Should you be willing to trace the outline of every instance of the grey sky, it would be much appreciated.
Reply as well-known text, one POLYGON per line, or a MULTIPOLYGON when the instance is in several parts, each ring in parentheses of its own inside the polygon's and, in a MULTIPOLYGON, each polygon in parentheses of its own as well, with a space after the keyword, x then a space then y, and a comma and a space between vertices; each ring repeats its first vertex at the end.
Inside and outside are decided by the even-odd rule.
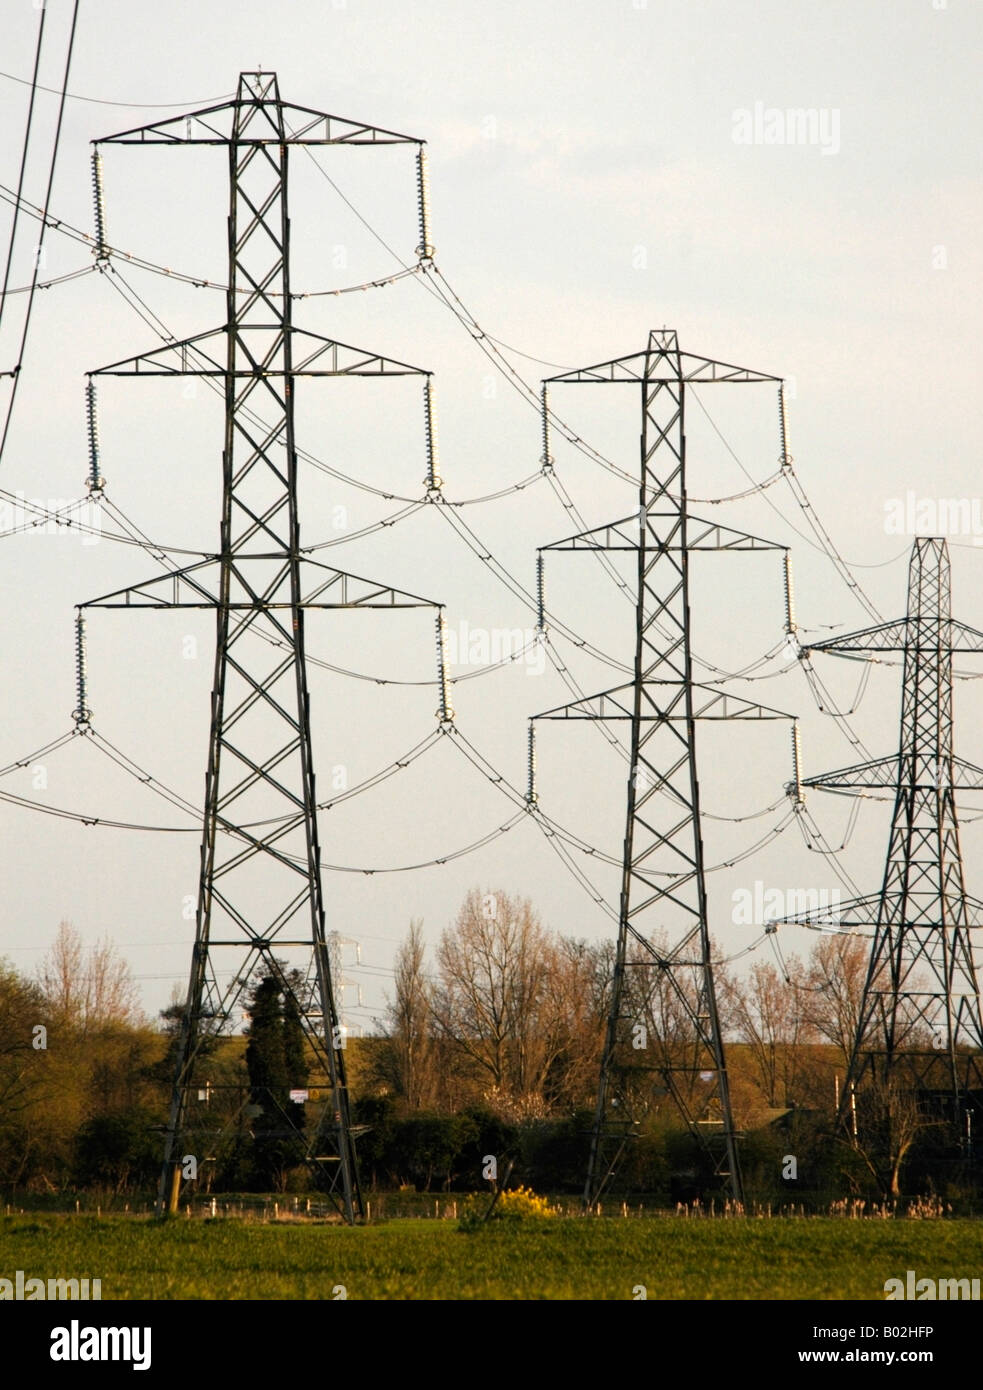
MULTIPOLYGON (((83 0, 70 90, 112 102, 199 102, 233 92, 240 69, 277 69, 284 98, 427 139, 437 264, 488 334, 551 365, 511 357, 527 380, 643 348, 650 326, 675 326, 685 349, 792 377, 791 450, 812 502, 885 617, 903 612, 908 538, 884 530, 891 499, 979 499, 980 7, 969 0, 870 0, 869 4, 639 0, 503 3, 174 3, 83 0), (791 108, 814 113, 821 142, 741 143, 757 107, 760 131, 791 108)), ((192 926, 181 913, 197 882, 195 825, 75 740, 44 768, 6 777, 3 789, 101 817, 191 828, 191 834, 155 835, 80 826, 2 805, 6 866, 0 952, 30 970, 63 917, 121 943, 153 1011, 185 980, 192 926)), ((386 288, 300 303, 297 323, 435 371, 443 478, 451 498, 491 493, 538 468, 538 421, 445 309, 412 278, 386 288)), ((155 574, 153 559, 135 548, 30 532, 2 542, 4 765, 68 729, 74 701, 71 621, 75 602, 155 574)), ((97 614, 90 623, 90 687, 97 729, 195 803, 203 790, 211 631, 206 619, 97 614)), ((85 471, 83 373, 158 342, 100 275, 40 293, 1 485, 43 499, 78 497, 85 471)), ((363 1023, 380 1012, 394 944, 417 915, 433 941, 472 884, 528 893, 552 927, 594 939, 612 927, 527 823, 469 858, 414 874, 328 876, 329 925, 362 942, 363 1023)), ((221 420, 216 404, 173 383, 111 382, 99 396, 104 469, 112 499, 155 540, 206 550, 217 540, 221 420)), ((370 868, 439 858, 509 819, 509 803, 444 745, 379 789, 322 817, 325 860, 370 868)), ((107 231, 112 244, 202 278, 222 279, 226 172, 219 152, 106 150, 107 231)), ((321 553, 334 564, 443 600, 452 630, 531 628, 532 618, 429 509, 389 531, 321 553)), ((301 392, 301 443, 322 459, 383 489, 418 497, 424 469, 418 388, 331 383, 301 392)), ((311 683, 321 789, 339 767, 353 784, 406 751, 434 726, 434 689, 384 688, 318 671, 311 683)), ((698 651, 729 670, 749 663, 783 635, 778 560, 711 557, 693 583, 698 651)), ((308 159, 292 161, 294 288, 335 288, 399 269, 308 159)), ((539 741, 543 809, 608 853, 620 850, 624 772, 594 730, 553 726, 539 741)), ((568 698, 555 671, 517 666, 454 687, 461 729, 502 772, 523 785, 525 717, 568 698)), ((706 806, 736 817, 778 801, 789 772, 786 729, 709 733, 701 748, 706 806)), ((716 519, 793 544, 801 626, 866 623, 828 561, 794 535, 804 519, 779 485, 747 502, 708 509, 716 519)), ((409 152, 338 150, 318 156, 323 169, 404 261, 417 242, 413 166, 409 152)), ((427 618, 345 618, 309 633, 310 650, 339 666, 412 680, 432 676, 432 634, 427 618)), ((545 483, 465 512, 467 522, 529 588, 537 546, 578 529, 545 483)), ((730 921, 733 890, 754 884, 825 887, 837 881, 791 828, 764 854, 710 878, 712 930, 730 954, 757 934, 730 921)), ((628 661, 631 613, 591 562, 562 556, 549 564, 549 602, 576 629, 628 661)), ((88 141, 154 119, 157 112, 69 101, 52 206, 67 222, 90 230, 88 141)), ((774 472, 778 451, 775 393, 762 386, 704 402, 754 480, 774 472)), ((567 388, 553 402, 579 433, 633 473, 638 463, 635 395, 567 388)), ((801 715, 807 773, 859 760, 793 667, 738 692, 801 715)), ((396 506, 306 469, 304 543, 344 536, 396 506)), ((177 337, 220 325, 223 296, 131 269, 126 278, 177 337)), ((592 526, 631 511, 633 492, 557 439, 557 472, 592 526)), ((699 412, 691 416, 691 492, 704 497, 740 491, 747 479, 699 412)), ((899 672, 876 668, 855 724, 876 754, 894 748, 899 672)), ((26 0, 8 0, 0 24, 3 71, 28 78, 39 12, 26 0)), ((865 892, 877 888, 887 810, 866 805, 845 859, 865 892)), ((28 88, 0 78, 3 185, 15 184, 28 88)), ((955 611, 981 627, 979 551, 965 534, 953 548, 955 611)), ((708 862, 730 858, 780 820, 782 807, 745 825, 707 824, 708 862)), ((49 0, 44 83, 58 85, 70 10, 69 0, 49 0)), ((56 97, 44 94, 26 196, 40 203, 56 97)), ((92 262, 87 248, 49 232, 44 273, 54 277, 92 262)), ((975 684, 959 684, 957 746, 978 763, 975 684)), ((617 679, 556 636, 556 649, 589 692, 617 679)), ((837 845, 851 807, 816 792, 809 806, 837 845)), ((828 660, 820 673, 848 709, 860 668, 828 660)), ((0 370, 13 361, 22 300, 11 299, 0 337, 0 370)), ((969 888, 981 891, 978 829, 966 828, 969 888)), ((29 280, 33 225, 22 233, 12 283, 29 280)), ((617 875, 589 859, 583 866, 614 903, 617 875)))

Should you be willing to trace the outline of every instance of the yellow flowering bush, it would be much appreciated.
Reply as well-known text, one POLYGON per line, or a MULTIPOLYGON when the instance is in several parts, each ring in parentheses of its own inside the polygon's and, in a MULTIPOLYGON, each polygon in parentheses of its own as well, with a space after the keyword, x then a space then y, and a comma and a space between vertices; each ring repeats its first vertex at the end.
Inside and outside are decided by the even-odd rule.
MULTIPOLYGON (((554 1217, 558 1215, 558 1209, 552 1206, 545 1197, 540 1196, 523 1186, 500 1193, 488 1221, 502 1220, 514 1222, 530 1217, 535 1218, 554 1217)), ((492 1196, 484 1194, 470 1194, 462 1204, 460 1227, 464 1230, 473 1230, 484 1224, 492 1196)))
POLYGON ((503 1217, 553 1217, 558 1213, 544 1197, 539 1196, 529 1189, 521 1186, 513 1190, 504 1192, 500 1195, 495 1211, 501 1213, 503 1217))

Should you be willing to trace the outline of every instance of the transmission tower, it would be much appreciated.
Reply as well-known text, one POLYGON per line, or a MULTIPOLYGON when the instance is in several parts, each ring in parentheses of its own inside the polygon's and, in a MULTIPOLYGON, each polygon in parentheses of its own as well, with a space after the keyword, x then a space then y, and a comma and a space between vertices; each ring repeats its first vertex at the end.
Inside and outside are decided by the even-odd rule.
POLYGON ((355 989, 358 1007, 362 1007, 362 992, 361 985, 347 974, 344 967, 343 947, 354 947, 356 964, 360 964, 360 944, 356 939, 343 936, 336 930, 327 933, 329 962, 334 995, 338 1011, 338 1021, 345 1036, 350 1035, 349 1016, 346 1006, 346 990, 355 989))
POLYGON ((736 1200, 742 1200, 742 1186, 711 960, 695 743, 698 719, 770 719, 790 717, 693 681, 690 639, 689 556, 694 551, 786 550, 767 541, 694 516, 688 507, 684 413, 688 386, 718 383, 779 382, 777 377, 681 352, 673 330, 651 331, 645 351, 554 377, 543 385, 545 466, 549 466, 547 386, 556 383, 627 383, 639 386, 642 412, 639 511, 617 521, 546 546, 545 551, 625 551, 637 554, 636 629, 633 681, 533 717, 537 719, 624 720, 630 731, 629 775, 617 946, 584 1200, 588 1208, 597 1205, 656 1095, 668 1093, 736 1200), (645 1005, 660 993, 683 1020, 687 1037, 661 1038, 650 1048, 649 1032, 659 1029, 645 1005), (660 938, 674 927, 674 942, 662 946, 660 938))
MULTIPOLYGON (((859 796, 874 788, 894 795, 894 807, 881 892, 842 903, 835 918, 840 926, 873 928, 872 947, 842 1101, 841 1119, 845 1124, 855 1098, 871 1085, 885 1095, 892 1079, 942 1109, 949 1121, 959 1124, 961 1107, 976 1093, 977 1104, 983 1096, 983 1026, 970 932, 983 924, 983 903, 966 893, 954 792, 983 789, 983 770, 953 753, 952 652, 983 652, 983 634, 950 617, 950 559, 945 539, 918 538, 911 549, 906 617, 812 645, 810 649, 857 660, 876 660, 886 653, 902 653, 903 665, 900 739, 898 753, 804 780, 803 786, 859 796)), ((789 918, 790 922, 814 924, 824 915, 812 913, 789 918)))
MULTIPOLYGON (((349 1223, 363 1214, 351 1128, 344 1050, 326 937, 305 653, 306 610, 436 607, 424 599, 318 563, 300 554, 294 409, 298 381, 305 377, 426 375, 420 369, 293 327, 288 202, 288 157, 291 146, 411 144, 417 146, 421 189, 425 186, 422 141, 281 101, 275 73, 241 73, 235 100, 108 137, 99 144, 224 146, 228 152, 230 189, 227 319, 218 329, 100 369, 95 375, 212 377, 224 385, 223 498, 219 556, 93 601, 82 607, 214 608, 217 627, 195 941, 165 1144, 157 1212, 177 1209, 184 1156, 206 1154, 215 1139, 204 1114, 195 1112, 196 1070, 205 1044, 231 1022, 234 1008, 260 965, 296 1000, 315 1065, 310 1084, 330 1095, 317 1124, 307 1125, 307 1160, 349 1223)), ((103 241, 97 169, 95 165, 101 246, 103 241)))

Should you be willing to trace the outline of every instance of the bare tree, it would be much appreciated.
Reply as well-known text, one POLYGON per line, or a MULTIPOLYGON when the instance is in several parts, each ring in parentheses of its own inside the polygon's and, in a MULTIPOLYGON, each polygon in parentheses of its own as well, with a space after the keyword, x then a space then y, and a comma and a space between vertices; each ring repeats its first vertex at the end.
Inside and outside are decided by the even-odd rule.
POLYGON ((416 919, 411 922, 406 938, 398 948, 395 959, 395 998, 388 1003, 385 1027, 388 1040, 384 1068, 396 1091, 412 1109, 426 1109, 435 1102, 437 1089, 436 1065, 437 1051, 433 1035, 432 1008, 432 987, 425 970, 425 949, 422 931, 422 920, 416 919))
POLYGON ((566 1113, 594 1106, 607 1021, 614 950, 613 942, 596 945, 562 936, 557 939, 544 1007, 549 1013, 548 1033, 553 1040, 555 1055, 544 1083, 544 1097, 550 1109, 566 1113))
POLYGON ((756 962, 744 978, 726 977, 721 991, 729 1017, 728 1023, 737 1039, 746 1046, 753 1062, 759 1087, 770 1106, 787 1105, 797 1099, 795 1092, 801 1069, 803 1043, 814 1041, 816 1031, 801 1007, 806 971, 801 961, 793 956, 789 960, 785 977, 769 962, 756 962))
POLYGON ((87 960, 87 984, 88 988, 87 1017, 97 1026, 108 1024, 134 1025, 143 1020, 139 992, 127 962, 120 956, 109 938, 105 938, 90 948, 87 960))
POLYGON ((541 1097, 547 1076, 565 1041, 552 998, 560 959, 557 938, 543 928, 529 901, 500 892, 483 894, 477 889, 470 891, 453 926, 443 932, 437 951, 438 980, 433 999, 433 1016, 441 1035, 452 1041, 472 1061, 494 1096, 512 1101, 541 1097))
POLYGON ((901 1179, 904 1168, 916 1144, 929 1130, 942 1128, 942 1121, 922 1113, 916 1093, 895 1073, 884 1074, 879 1068, 868 1075, 865 1086, 858 1094, 859 1127, 858 1138, 853 1141, 853 1147, 878 1185, 884 1197, 897 1199, 901 1194, 901 1179))
POLYGON ((823 937, 812 951, 802 996, 804 1015, 822 1037, 838 1049, 845 1063, 852 1051, 859 1025, 861 1001, 868 968, 869 945, 863 938, 838 934, 823 937))
POLYGON ((55 1020, 83 1032, 115 1025, 135 1026, 143 1022, 138 989, 127 964, 107 937, 85 951, 79 931, 66 919, 59 924, 54 944, 40 966, 37 980, 55 1020))
POLYGON ((76 1023, 84 1012, 84 954, 80 936, 70 922, 62 920, 59 925, 55 940, 48 954, 42 961, 38 971, 38 983, 55 1018, 66 1023, 76 1023))

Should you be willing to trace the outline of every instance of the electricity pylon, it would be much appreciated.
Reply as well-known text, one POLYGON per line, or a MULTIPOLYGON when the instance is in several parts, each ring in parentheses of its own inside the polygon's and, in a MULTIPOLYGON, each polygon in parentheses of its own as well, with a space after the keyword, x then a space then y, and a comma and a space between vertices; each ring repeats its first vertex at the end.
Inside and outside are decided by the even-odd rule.
MULTIPOLYGON (((983 903, 966 893, 954 792, 961 789, 983 790, 983 770, 953 753, 952 652, 983 653, 983 633, 951 618, 949 556, 945 539, 917 538, 911 552, 906 617, 812 645, 810 649, 857 660, 876 660, 886 653, 902 653, 903 666, 900 739, 898 753, 804 780, 803 786, 862 796, 870 788, 893 794, 894 806, 881 892, 842 903, 836 915, 836 925, 873 928, 872 947, 842 1099, 841 1121, 846 1122, 854 1100, 869 1084, 886 1091, 892 1080, 925 1098, 934 1094, 955 1124, 970 1093, 983 1094, 983 1024, 970 932, 983 924, 983 903)), ((825 918, 825 914, 805 913, 785 920, 811 925, 825 918)))
POLYGON ((669 1094, 736 1200, 742 1200, 742 1185, 712 965, 695 744, 696 722, 703 719, 773 719, 791 717, 693 681, 690 635, 689 562, 690 552, 787 549, 692 515, 687 499, 685 412, 687 387, 715 383, 775 382, 780 378, 681 352, 675 331, 651 331, 645 351, 550 378, 548 382, 629 383, 640 389, 642 415, 639 507, 631 516, 542 548, 547 551, 624 551, 637 553, 636 635, 632 682, 537 715, 537 719, 624 720, 630 727, 629 776, 617 946, 584 1200, 591 1209, 608 1187, 657 1090, 669 1094), (658 995, 683 1026, 678 1036, 648 1037, 660 1031, 651 1002, 658 995), (663 946, 660 935, 674 927, 675 941, 663 946), (627 971, 636 972, 637 987, 626 981, 627 971))
POLYGON ((422 154, 422 141, 283 102, 273 73, 242 73, 235 100, 108 137, 100 144, 217 145, 228 151, 230 191, 227 317, 223 327, 107 367, 92 375, 212 377, 223 383, 225 400, 222 519, 219 556, 93 601, 82 607, 212 608, 217 625, 195 943, 165 1144, 157 1211, 176 1210, 185 1156, 201 1158, 215 1139, 205 1114, 194 1114, 197 1064, 208 1041, 226 1025, 258 965, 273 973, 284 994, 296 998, 314 1063, 309 1085, 329 1094, 318 1123, 306 1126, 307 1159, 349 1223, 362 1213, 340 1024, 326 937, 305 653, 305 612, 312 609, 436 607, 427 600, 315 562, 300 553, 294 409, 298 380, 310 377, 427 375, 421 369, 294 328, 290 287, 288 157, 291 146, 414 144, 422 154))

